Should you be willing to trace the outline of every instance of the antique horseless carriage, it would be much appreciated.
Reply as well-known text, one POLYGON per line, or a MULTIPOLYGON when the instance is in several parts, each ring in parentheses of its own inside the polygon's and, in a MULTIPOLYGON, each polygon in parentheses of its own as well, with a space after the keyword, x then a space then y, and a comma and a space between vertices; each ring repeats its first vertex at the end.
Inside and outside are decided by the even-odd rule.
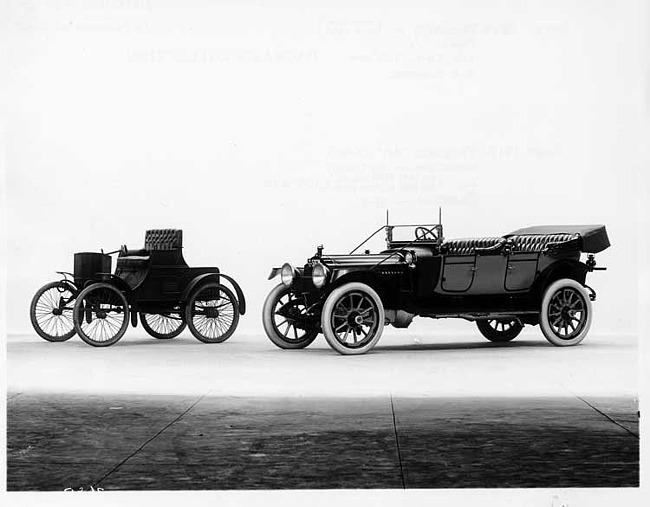
POLYGON ((148 334, 159 339, 169 339, 178 336, 187 325, 197 340, 208 343, 222 343, 234 333, 241 315, 245 314, 246 304, 242 290, 233 278, 222 273, 215 267, 189 267, 182 256, 182 231, 175 229, 146 230, 144 249, 130 250, 124 245, 117 251, 108 253, 84 252, 74 254, 74 273, 59 272, 64 278, 46 285, 37 291, 31 303, 30 312, 31 321, 37 333, 49 342, 65 341, 77 334, 87 343, 94 346, 108 346, 114 344, 124 335, 129 323, 136 326, 139 319, 148 334), (112 254, 117 254, 116 271, 111 273, 112 254))
POLYGON ((321 331, 331 347, 342 354, 361 354, 370 350, 378 341, 387 322, 398 328, 408 327, 415 316, 435 318, 460 318, 476 322, 479 331, 491 342, 506 342, 515 338, 525 325, 539 325, 547 340, 557 346, 576 345, 584 339, 592 323, 592 304, 597 294, 585 284, 587 273, 597 269, 594 255, 610 246, 606 231, 603 225, 528 227, 502 236, 444 240, 442 223, 433 225, 388 225, 381 227, 348 255, 325 255, 322 245, 303 267, 295 268, 288 263, 272 270, 269 280, 280 274, 281 282, 269 294, 263 307, 263 325, 270 340, 281 348, 302 348, 308 346, 321 331), (386 234, 386 249, 377 254, 354 253, 383 229, 386 234), (407 239, 395 240, 394 233, 410 229, 407 239), (580 261, 581 253, 588 254, 584 262, 580 261))

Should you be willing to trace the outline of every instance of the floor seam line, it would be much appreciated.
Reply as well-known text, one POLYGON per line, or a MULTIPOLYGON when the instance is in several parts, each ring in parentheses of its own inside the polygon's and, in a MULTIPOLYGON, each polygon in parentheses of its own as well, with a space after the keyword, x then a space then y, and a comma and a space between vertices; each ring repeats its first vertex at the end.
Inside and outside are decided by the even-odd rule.
POLYGON ((575 394, 576 397, 581 400, 581 401, 606 418, 611 422, 618 426, 633 436, 637 439, 640 439, 639 435, 638 435, 629 429, 618 422, 602 411, 597 408, 579 395, 575 394))
POLYGON ((397 426, 396 422, 396 418, 393 401, 392 392, 390 395, 390 400, 392 416, 394 432, 399 463, 401 480, 403 489, 406 489, 406 484, 403 467, 401 451, 399 441, 397 426))
POLYGON ((94 487, 98 486, 100 483, 122 467, 127 462, 145 448, 148 444, 154 440, 184 416, 206 396, 202 395, 184 411, 143 443, 140 447, 116 465, 93 484, 94 487))

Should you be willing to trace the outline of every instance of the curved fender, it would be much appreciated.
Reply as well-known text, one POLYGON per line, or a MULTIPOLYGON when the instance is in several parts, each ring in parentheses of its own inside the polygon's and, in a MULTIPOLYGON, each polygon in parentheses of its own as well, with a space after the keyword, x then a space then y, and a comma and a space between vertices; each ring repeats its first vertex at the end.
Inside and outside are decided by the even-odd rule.
POLYGON ((220 277, 224 278, 229 281, 234 288, 235 289, 238 300, 239 307, 239 311, 240 315, 244 315, 246 311, 246 303, 244 295, 242 290, 237 282, 231 277, 220 272, 220 277))
POLYGON ((281 267, 275 267, 277 268, 272 268, 272 269, 268 277, 268 281, 272 279, 280 273, 282 269, 281 267))
POLYGON ((220 278, 223 278, 232 284, 232 285, 235 290, 238 301, 239 311, 240 315, 244 315, 246 308, 246 304, 243 292, 235 280, 231 277, 222 273, 207 273, 198 276, 191 280, 185 289, 181 297, 182 301, 186 301, 190 294, 198 284, 212 279, 217 283, 221 283, 220 278))
POLYGON ((181 301, 186 301, 190 294, 199 283, 206 281, 211 278, 213 278, 215 282, 219 283, 219 273, 206 273, 196 277, 191 280, 185 288, 181 296, 181 301))

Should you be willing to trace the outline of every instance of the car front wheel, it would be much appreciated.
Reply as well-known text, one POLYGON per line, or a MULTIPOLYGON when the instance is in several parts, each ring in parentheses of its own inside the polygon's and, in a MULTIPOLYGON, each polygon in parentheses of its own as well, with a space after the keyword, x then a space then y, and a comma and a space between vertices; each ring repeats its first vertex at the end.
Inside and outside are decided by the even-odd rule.
POLYGON ((522 331, 523 325, 514 319, 490 319, 486 320, 480 320, 476 322, 478 328, 482 335, 489 340, 496 343, 502 343, 511 341, 522 331))
POLYGON ((353 355, 364 354, 373 348, 380 338, 383 331, 385 316, 383 305, 376 291, 364 283, 352 282, 335 289, 328 297, 324 305, 321 316, 321 326, 326 339, 330 346, 339 353, 346 355, 353 355))
POLYGON ((263 308, 263 327, 270 340, 278 347, 284 349, 298 349, 305 348, 314 341, 319 332, 317 323, 311 322, 306 313, 306 307, 303 301, 292 294, 290 288, 280 284, 273 289, 266 298, 263 308))
POLYGON ((540 311, 540 326, 546 339, 554 345, 559 346, 569 346, 578 344, 584 339, 589 330, 592 320, 592 305, 586 289, 579 283, 571 279, 561 279, 550 284, 544 293, 540 311))

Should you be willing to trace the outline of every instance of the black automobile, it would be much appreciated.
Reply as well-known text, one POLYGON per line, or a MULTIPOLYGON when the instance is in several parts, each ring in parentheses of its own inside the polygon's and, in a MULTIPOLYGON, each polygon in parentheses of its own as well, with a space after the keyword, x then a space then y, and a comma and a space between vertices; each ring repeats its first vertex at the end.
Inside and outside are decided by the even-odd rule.
POLYGON ((557 346, 576 345, 584 339, 592 322, 592 302, 596 297, 595 291, 585 284, 587 272, 606 268, 597 267, 594 255, 611 245, 604 225, 568 225, 527 227, 501 236, 444 240, 442 223, 431 225, 384 225, 348 255, 327 255, 321 245, 303 267, 295 267, 288 263, 272 270, 269 279, 280 276, 281 282, 268 295, 263 308, 263 325, 270 340, 280 348, 291 349, 307 347, 321 331, 330 346, 341 354, 362 354, 373 348, 380 338, 385 324, 400 328, 407 328, 415 316, 435 318, 460 318, 475 322, 482 335, 492 342, 506 342, 515 338, 525 325, 539 325, 547 340, 557 346), (354 253, 382 230, 386 233, 386 249, 378 253, 354 253), (407 238, 397 239, 395 233, 408 233, 407 238))
POLYGON ((182 255, 182 231, 177 229, 155 229, 146 231, 144 249, 129 250, 125 245, 113 252, 83 252, 74 254, 74 273, 58 272, 63 278, 45 285, 33 296, 30 308, 31 321, 36 332, 46 340, 54 342, 65 341, 77 334, 87 343, 94 346, 108 346, 114 344, 124 335, 129 323, 136 327, 139 320, 148 334, 158 339, 169 339, 178 336, 187 325, 197 340, 208 343, 222 343, 234 333, 241 315, 245 314, 246 304, 242 290, 235 280, 215 267, 189 267, 182 255), (116 269, 112 274, 112 254, 117 254, 116 269))

